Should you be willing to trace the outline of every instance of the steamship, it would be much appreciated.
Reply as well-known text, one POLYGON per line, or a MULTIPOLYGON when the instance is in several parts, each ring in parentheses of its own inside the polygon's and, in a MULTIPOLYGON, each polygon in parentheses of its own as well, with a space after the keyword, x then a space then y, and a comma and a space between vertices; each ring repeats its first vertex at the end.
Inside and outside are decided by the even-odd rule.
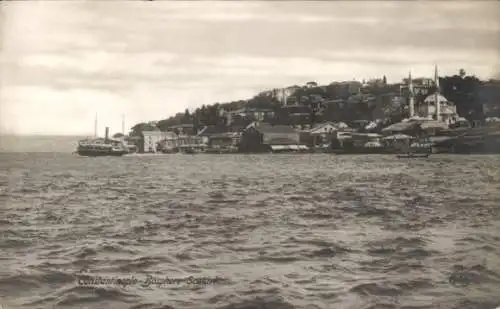
POLYGON ((110 128, 106 127, 105 136, 104 138, 90 138, 84 139, 79 141, 76 153, 81 156, 88 156, 92 157, 99 156, 121 156, 129 152, 128 148, 124 141, 115 139, 109 138, 109 129, 110 128))

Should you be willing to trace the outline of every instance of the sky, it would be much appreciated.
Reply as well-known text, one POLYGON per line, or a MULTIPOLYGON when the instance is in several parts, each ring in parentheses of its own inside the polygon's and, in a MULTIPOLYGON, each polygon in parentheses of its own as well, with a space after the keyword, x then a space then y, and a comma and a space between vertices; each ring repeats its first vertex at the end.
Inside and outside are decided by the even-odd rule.
POLYGON ((455 74, 460 68, 481 78, 500 77, 500 2, 496 1, 415 1, 289 2, 275 1, 175 2, 160 1, 75 1, 17 1, 0 3, 0 134, 17 134, 93 135, 94 117, 98 114, 99 134, 104 135, 104 126, 109 126, 112 133, 121 132, 123 114, 127 130, 138 122, 159 120, 202 105, 250 98, 261 91, 314 81, 324 85, 334 81, 387 77, 389 82, 399 82, 411 70, 414 77, 433 77, 435 64, 439 65, 440 75, 455 74))

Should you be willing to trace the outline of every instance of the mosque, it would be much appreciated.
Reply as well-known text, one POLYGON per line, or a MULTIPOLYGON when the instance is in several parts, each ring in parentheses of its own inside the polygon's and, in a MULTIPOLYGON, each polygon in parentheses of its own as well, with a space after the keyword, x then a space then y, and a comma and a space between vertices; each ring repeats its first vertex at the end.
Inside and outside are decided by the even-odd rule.
POLYGON ((427 96, 424 101, 418 104, 416 111, 415 109, 414 94, 411 72, 408 79, 409 97, 409 105, 410 119, 419 119, 436 120, 444 123, 447 125, 453 124, 459 120, 456 107, 454 103, 446 99, 440 92, 438 69, 436 65, 435 70, 434 82, 436 87, 436 92, 427 96))

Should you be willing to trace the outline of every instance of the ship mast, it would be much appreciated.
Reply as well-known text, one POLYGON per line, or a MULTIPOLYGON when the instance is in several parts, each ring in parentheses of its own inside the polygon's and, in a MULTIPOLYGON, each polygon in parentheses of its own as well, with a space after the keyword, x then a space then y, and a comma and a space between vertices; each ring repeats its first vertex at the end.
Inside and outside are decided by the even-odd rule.
POLYGON ((126 115, 122 114, 122 134, 125 135, 125 116, 126 115))
POLYGON ((97 113, 95 114, 94 129, 94 136, 96 139, 97 135, 98 127, 98 122, 97 113))

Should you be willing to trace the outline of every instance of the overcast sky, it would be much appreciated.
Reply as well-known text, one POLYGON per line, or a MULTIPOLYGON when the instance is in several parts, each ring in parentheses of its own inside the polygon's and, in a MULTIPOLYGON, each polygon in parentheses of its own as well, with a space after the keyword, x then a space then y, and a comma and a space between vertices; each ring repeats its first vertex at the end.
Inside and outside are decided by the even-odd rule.
POLYGON ((0 124, 2 133, 33 134, 93 134, 95 112, 99 114, 99 134, 103 134, 105 125, 110 126, 112 133, 121 131, 121 115, 125 113, 127 128, 140 121, 159 120, 180 112, 207 104, 248 98, 262 90, 314 81, 325 84, 335 80, 350 80, 386 76, 391 83, 407 76, 410 68, 415 76, 432 76, 434 64, 438 64, 442 75, 456 73, 460 67, 482 78, 497 76, 500 69, 500 1, 437 2, 432 1, 336 2, 234 2, 96 1, 18 1, 0 3, 2 10, 0 18, 1 77, 0 84, 0 124))

